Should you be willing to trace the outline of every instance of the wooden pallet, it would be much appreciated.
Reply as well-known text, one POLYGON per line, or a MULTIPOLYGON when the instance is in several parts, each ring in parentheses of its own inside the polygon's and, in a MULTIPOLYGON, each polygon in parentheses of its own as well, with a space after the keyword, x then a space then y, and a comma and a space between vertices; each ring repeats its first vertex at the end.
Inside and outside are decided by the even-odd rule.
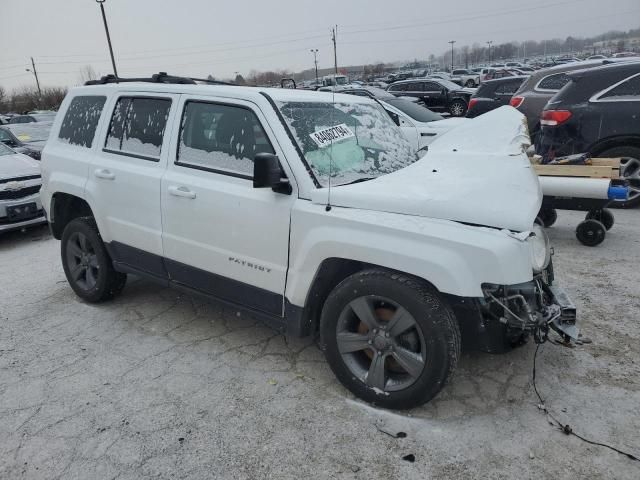
POLYGON ((574 177, 597 178, 616 179, 620 178, 620 158, 590 158, 591 165, 543 165, 534 163, 533 166, 536 173, 540 176, 557 176, 574 177))

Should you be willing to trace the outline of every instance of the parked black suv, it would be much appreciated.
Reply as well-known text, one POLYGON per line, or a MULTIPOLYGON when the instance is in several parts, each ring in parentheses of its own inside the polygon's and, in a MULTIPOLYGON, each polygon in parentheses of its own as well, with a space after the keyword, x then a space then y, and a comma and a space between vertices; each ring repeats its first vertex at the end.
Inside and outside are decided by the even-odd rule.
POLYGON ((389 86, 387 91, 396 96, 407 96, 419 98, 430 110, 438 112, 448 112, 453 116, 460 117, 465 115, 470 97, 475 90, 462 88, 458 85, 448 80, 430 78, 428 79, 416 79, 397 82, 389 86))
POLYGON ((640 62, 626 62, 567 73, 570 80, 547 104, 541 115, 541 133, 536 142, 536 148, 538 153, 548 158, 586 152, 598 157, 623 157, 621 173, 630 183, 631 189, 629 201, 618 202, 618 206, 630 207, 640 205, 640 62))
POLYGON ((508 105, 512 96, 518 89, 527 76, 516 76, 497 79, 483 82, 476 92, 470 99, 466 116, 468 118, 472 118, 504 105, 508 105))

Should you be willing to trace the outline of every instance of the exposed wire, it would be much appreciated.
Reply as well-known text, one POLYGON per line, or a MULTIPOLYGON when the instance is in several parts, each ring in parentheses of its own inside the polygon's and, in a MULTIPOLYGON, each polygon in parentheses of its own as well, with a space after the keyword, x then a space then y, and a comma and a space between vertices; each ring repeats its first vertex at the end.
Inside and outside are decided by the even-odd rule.
POLYGON ((591 440, 575 432, 569 424, 564 424, 557 419, 546 406, 545 402, 538 390, 536 383, 536 360, 541 344, 537 344, 533 359, 533 364, 532 381, 534 389, 540 403, 539 408, 546 413, 558 429, 567 435, 572 435, 589 444, 606 448, 625 456, 634 461, 640 461, 640 458, 637 456, 617 448, 608 444, 591 440))

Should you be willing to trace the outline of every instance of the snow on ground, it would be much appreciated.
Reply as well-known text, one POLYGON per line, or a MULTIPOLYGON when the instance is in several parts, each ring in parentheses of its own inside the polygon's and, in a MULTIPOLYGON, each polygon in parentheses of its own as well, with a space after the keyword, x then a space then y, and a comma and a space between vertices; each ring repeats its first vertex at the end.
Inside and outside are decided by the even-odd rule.
MULTIPOLYGON (((565 435, 551 427, 538 409, 531 383, 533 344, 500 356, 466 352, 452 381, 432 403, 408 412, 388 412, 363 404, 338 384, 313 341, 283 337, 244 314, 218 304, 210 304, 135 278, 117 300, 99 306, 79 302, 66 283, 59 259, 59 244, 41 227, 25 234, 13 233, 0 237, 0 478, 68 479, 107 478, 338 478, 467 479, 471 478, 640 479, 640 465, 618 454, 565 435), (415 462, 402 459, 413 454, 415 462)), ((555 247, 557 276, 577 304, 584 333, 594 340, 594 344, 571 349, 546 344, 538 359, 538 387, 555 414, 584 436, 640 454, 640 336, 638 325, 640 306, 640 211, 616 211, 617 224, 600 247, 589 248, 578 245, 573 232, 581 214, 561 211, 558 224, 549 230, 555 247)))

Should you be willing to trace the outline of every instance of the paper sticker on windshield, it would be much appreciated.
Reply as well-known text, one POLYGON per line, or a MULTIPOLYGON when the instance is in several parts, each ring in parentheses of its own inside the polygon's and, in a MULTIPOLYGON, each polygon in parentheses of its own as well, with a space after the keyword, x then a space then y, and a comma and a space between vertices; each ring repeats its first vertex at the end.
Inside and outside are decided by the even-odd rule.
POLYGON ((321 148, 327 147, 333 142, 340 141, 349 138, 355 137, 355 135, 346 124, 340 124, 336 126, 323 129, 310 134, 310 136, 317 145, 321 148))

